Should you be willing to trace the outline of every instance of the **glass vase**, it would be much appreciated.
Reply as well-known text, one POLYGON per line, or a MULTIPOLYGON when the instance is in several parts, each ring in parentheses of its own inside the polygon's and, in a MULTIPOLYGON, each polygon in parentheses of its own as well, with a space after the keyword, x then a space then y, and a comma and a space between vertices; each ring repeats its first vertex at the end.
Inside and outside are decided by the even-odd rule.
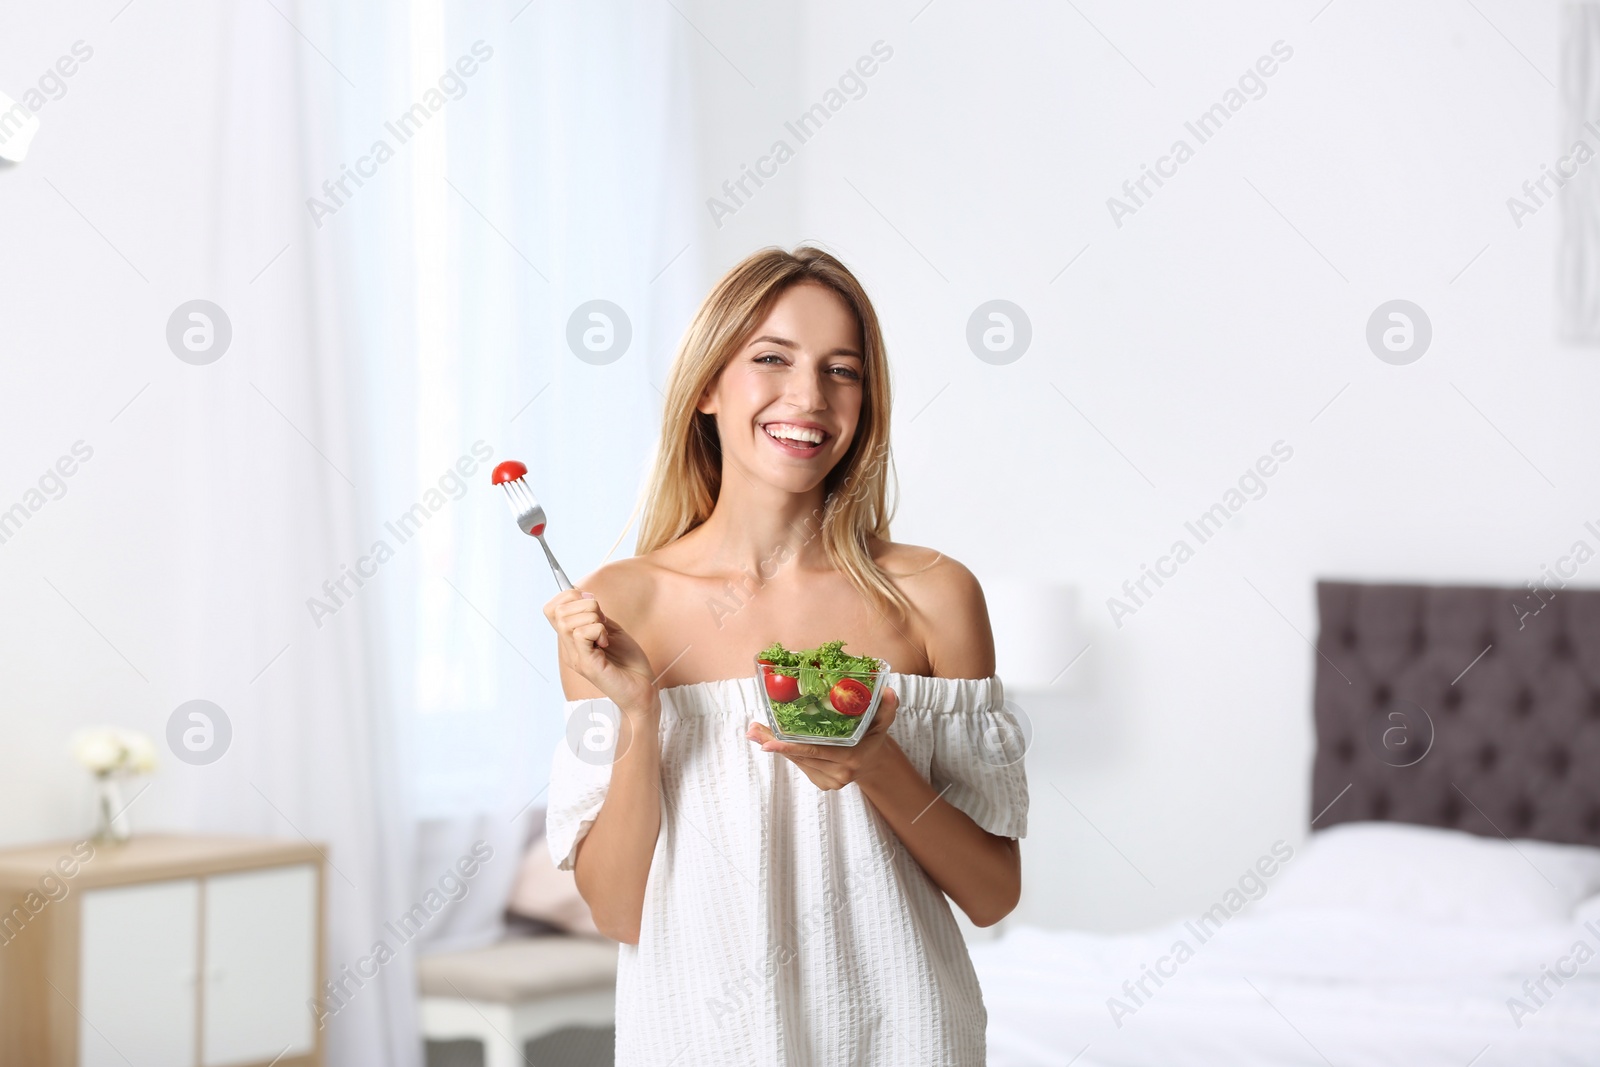
POLYGON ((95 777, 96 797, 96 826, 93 840, 100 844, 123 844, 129 839, 131 828, 119 781, 112 774, 102 774, 95 777))

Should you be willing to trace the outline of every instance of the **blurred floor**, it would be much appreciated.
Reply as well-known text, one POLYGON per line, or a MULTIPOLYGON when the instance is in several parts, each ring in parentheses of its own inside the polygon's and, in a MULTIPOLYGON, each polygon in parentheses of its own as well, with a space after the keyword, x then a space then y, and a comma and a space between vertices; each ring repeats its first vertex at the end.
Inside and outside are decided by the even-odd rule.
MULTIPOLYGON (((523 1051, 525 1062, 531 1067, 612 1067, 614 1060, 615 1028, 567 1027, 527 1043, 523 1051)), ((442 1042, 429 1040, 426 1044, 426 1067, 483 1067, 484 1051, 479 1042, 471 1040, 442 1042)))

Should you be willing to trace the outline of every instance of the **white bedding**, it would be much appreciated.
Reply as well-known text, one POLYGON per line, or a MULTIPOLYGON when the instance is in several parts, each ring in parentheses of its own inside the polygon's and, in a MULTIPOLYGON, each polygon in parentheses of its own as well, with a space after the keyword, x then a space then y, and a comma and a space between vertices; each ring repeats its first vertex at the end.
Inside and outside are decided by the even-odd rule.
MULTIPOLYGON (((1372 910, 1326 906, 1243 909, 1202 942, 1189 919, 1133 934, 1103 935, 1019 927, 970 948, 989 1014, 988 1045, 990 1067, 1283 1067, 1593 1067, 1600 1064, 1600 922, 1587 906, 1575 917, 1539 923, 1427 921, 1404 909, 1372 910), (1559 984, 1546 971, 1558 966, 1569 976, 1559 984), (1514 1018, 1509 998, 1520 1000, 1527 1010, 1514 1018), (1162 958, 1160 985, 1148 975, 1162 958), (1544 992, 1522 985, 1543 978, 1544 992), (1144 977, 1144 991, 1124 986, 1144 977), (1180 939, 1192 955, 1173 952, 1180 939), (1122 1002, 1114 1016, 1111 997, 1122 1002)), ((1315 877, 1319 871, 1309 860, 1298 876, 1315 877)))

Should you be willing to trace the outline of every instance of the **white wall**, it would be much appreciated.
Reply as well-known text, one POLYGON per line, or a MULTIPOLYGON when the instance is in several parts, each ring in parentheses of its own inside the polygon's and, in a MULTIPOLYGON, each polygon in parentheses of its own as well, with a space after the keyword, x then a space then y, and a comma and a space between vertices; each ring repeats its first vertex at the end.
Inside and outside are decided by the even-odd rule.
MULTIPOLYGON (((1021 921, 1120 929, 1204 905, 1279 837, 1297 842, 1308 821, 1311 679, 1316 577, 1523 584, 1600 516, 1589 413, 1597 356, 1554 341, 1555 205, 1515 228, 1504 202, 1558 152, 1557 5, 1541 3, 1307 3, 907 3, 887 9, 832 2, 807 7, 797 97, 744 129, 749 93, 727 85, 741 120, 713 147, 716 173, 762 149, 765 134, 825 91, 878 38, 895 54, 758 199, 799 196, 799 219, 777 238, 823 240, 862 273, 887 327, 897 387, 897 460, 904 488, 896 539, 938 546, 985 576, 1028 573, 1080 586, 1093 646, 1076 668, 1085 690, 1070 698, 1025 698, 1037 731, 1029 762, 1033 804, 1021 921), (1280 438, 1295 451, 1254 500, 1119 630, 1105 604, 1280 438), (1176 139, 1279 39, 1294 51, 1252 99, 1119 229, 1105 202, 1176 139), (1023 306, 1035 328, 1031 350, 1008 367, 981 363, 964 344, 965 320, 979 303, 999 296, 1023 306), (1429 352, 1409 367, 1381 363, 1364 344, 1366 318, 1393 297, 1420 303, 1436 331, 1429 352)), ((776 237, 754 211, 732 218, 714 238, 729 254, 776 237)))

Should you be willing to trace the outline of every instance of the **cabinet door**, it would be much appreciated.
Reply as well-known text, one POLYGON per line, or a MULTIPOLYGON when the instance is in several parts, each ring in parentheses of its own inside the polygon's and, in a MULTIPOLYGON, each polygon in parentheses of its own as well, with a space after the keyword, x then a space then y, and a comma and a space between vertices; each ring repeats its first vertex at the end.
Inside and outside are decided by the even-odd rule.
POLYGON ((84 891, 81 902, 79 1010, 80 1067, 191 1067, 195 1063, 196 1011, 196 976, 198 957, 198 882, 190 879, 84 891))
POLYGON ((207 1067, 263 1062, 311 1052, 314 1045, 314 1016, 309 1004, 315 992, 319 884, 315 868, 308 864, 207 877, 205 889, 204 944, 205 981, 202 1012, 202 1063, 207 1067))

